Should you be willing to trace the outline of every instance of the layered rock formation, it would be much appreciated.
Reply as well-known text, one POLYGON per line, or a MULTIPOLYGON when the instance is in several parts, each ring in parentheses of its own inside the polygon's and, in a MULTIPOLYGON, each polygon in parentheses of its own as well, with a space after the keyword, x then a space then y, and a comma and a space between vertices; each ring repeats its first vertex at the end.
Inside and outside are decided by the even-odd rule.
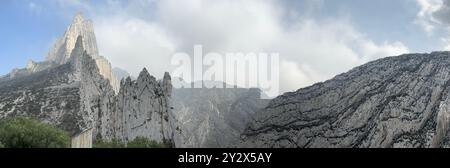
POLYGON ((256 114, 254 122, 248 127, 243 135, 241 146, 248 147, 449 147, 449 141, 448 131, 449 113, 448 106, 449 102, 450 78, 450 52, 435 52, 430 54, 411 54, 381 59, 355 68, 330 80, 293 92, 284 94, 272 100, 264 110, 256 114))

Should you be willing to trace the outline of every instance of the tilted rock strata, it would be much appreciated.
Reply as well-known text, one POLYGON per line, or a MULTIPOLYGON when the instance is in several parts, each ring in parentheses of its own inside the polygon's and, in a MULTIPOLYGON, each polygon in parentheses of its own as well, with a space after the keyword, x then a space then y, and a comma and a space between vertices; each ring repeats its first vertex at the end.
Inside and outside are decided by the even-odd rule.
POLYGON ((448 147, 450 142, 446 134, 448 127, 448 100, 450 80, 450 52, 435 52, 430 54, 412 54, 386 58, 365 64, 325 82, 301 89, 295 92, 287 93, 272 100, 266 108, 257 114, 256 119, 245 131, 241 145, 245 147, 439 147, 448 147))

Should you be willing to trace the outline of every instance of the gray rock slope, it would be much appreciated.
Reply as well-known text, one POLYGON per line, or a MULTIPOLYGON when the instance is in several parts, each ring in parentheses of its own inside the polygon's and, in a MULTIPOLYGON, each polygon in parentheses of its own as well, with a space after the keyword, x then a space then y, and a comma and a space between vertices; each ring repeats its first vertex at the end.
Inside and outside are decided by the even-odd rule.
POLYGON ((98 73, 95 62, 91 58, 83 49, 80 35, 78 44, 71 54, 71 59, 64 64, 26 75, 6 80, 0 82, 0 118, 20 116, 30 116, 55 125, 68 131, 72 134, 76 134, 88 128, 92 127, 92 112, 89 98, 100 92, 99 87, 104 86, 109 86, 108 81, 104 80, 98 73))
POLYGON ((177 147, 229 147, 235 145, 239 140, 240 135, 245 127, 245 124, 251 120, 250 116, 260 109, 262 109, 269 101, 260 99, 260 89, 230 88, 179 88, 173 90, 173 97, 172 101, 174 117, 178 124, 176 128, 177 131, 174 138, 177 147))
POLYGON ((117 79, 121 80, 130 76, 131 76, 127 71, 116 67, 112 69, 113 72, 117 79))
POLYGON ((73 133, 79 132, 82 129, 86 128, 86 123, 82 122, 82 117, 80 112, 80 93, 79 84, 71 81, 69 76, 72 72, 70 64, 65 64, 52 69, 50 69, 25 77, 20 77, 13 80, 7 80, 0 83, 0 118, 19 116, 31 116, 65 129, 73 133))
POLYGON ((450 81, 450 52, 436 52, 429 54, 411 54, 377 60, 355 68, 348 72, 337 76, 330 80, 307 87, 294 92, 284 94, 272 100, 264 110, 256 114, 255 119, 246 130, 242 137, 241 146, 246 147, 449 147, 448 124, 450 115, 449 108, 450 101, 449 97, 450 81))

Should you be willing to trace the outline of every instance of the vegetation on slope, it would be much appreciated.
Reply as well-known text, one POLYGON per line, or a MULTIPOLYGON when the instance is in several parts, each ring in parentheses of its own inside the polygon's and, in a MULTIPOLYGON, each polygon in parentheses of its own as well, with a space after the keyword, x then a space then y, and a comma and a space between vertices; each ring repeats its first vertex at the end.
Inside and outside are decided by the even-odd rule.
POLYGON ((70 147, 70 138, 68 133, 62 130, 48 124, 40 122, 36 120, 22 117, 18 117, 16 118, 11 118, 5 119, 0 121, 0 147, 9 148, 66 148, 70 147))
POLYGON ((113 139, 109 141, 106 141, 100 138, 94 141, 93 146, 93 148, 168 148, 172 146, 168 143, 159 143, 150 139, 142 137, 138 137, 133 140, 128 142, 129 143, 125 143, 117 139, 113 139))

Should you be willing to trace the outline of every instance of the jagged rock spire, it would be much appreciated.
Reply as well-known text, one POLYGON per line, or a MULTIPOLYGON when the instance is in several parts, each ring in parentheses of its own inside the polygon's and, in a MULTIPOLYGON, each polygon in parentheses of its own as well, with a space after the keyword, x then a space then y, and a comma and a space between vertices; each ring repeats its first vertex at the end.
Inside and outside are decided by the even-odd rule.
POLYGON ((66 31, 63 37, 57 40, 54 46, 48 54, 47 61, 54 62, 58 64, 62 64, 66 63, 69 59, 72 51, 75 47, 76 41, 79 35, 83 37, 83 47, 89 55, 95 59, 95 58, 99 57, 95 34, 94 35, 94 30, 92 22, 84 19, 82 13, 77 13, 73 20, 73 21, 66 31))
POLYGON ((165 72, 163 79, 162 86, 164 93, 167 97, 171 97, 172 94, 172 90, 173 86, 172 87, 171 77, 169 73, 167 72, 165 72))
POLYGON ((72 24, 75 23, 83 23, 84 22, 84 18, 82 12, 78 12, 75 16, 73 20, 72 24))
POLYGON ((117 93, 118 92, 120 83, 113 73, 111 64, 107 59, 99 55, 92 21, 84 19, 83 14, 80 12, 75 15, 71 24, 67 29, 63 37, 57 40, 54 46, 48 54, 47 61, 57 64, 64 64, 71 60, 72 54, 76 48, 77 39, 81 36, 82 43, 81 47, 89 56, 95 60, 100 73, 105 79, 108 79, 111 85, 117 93))

